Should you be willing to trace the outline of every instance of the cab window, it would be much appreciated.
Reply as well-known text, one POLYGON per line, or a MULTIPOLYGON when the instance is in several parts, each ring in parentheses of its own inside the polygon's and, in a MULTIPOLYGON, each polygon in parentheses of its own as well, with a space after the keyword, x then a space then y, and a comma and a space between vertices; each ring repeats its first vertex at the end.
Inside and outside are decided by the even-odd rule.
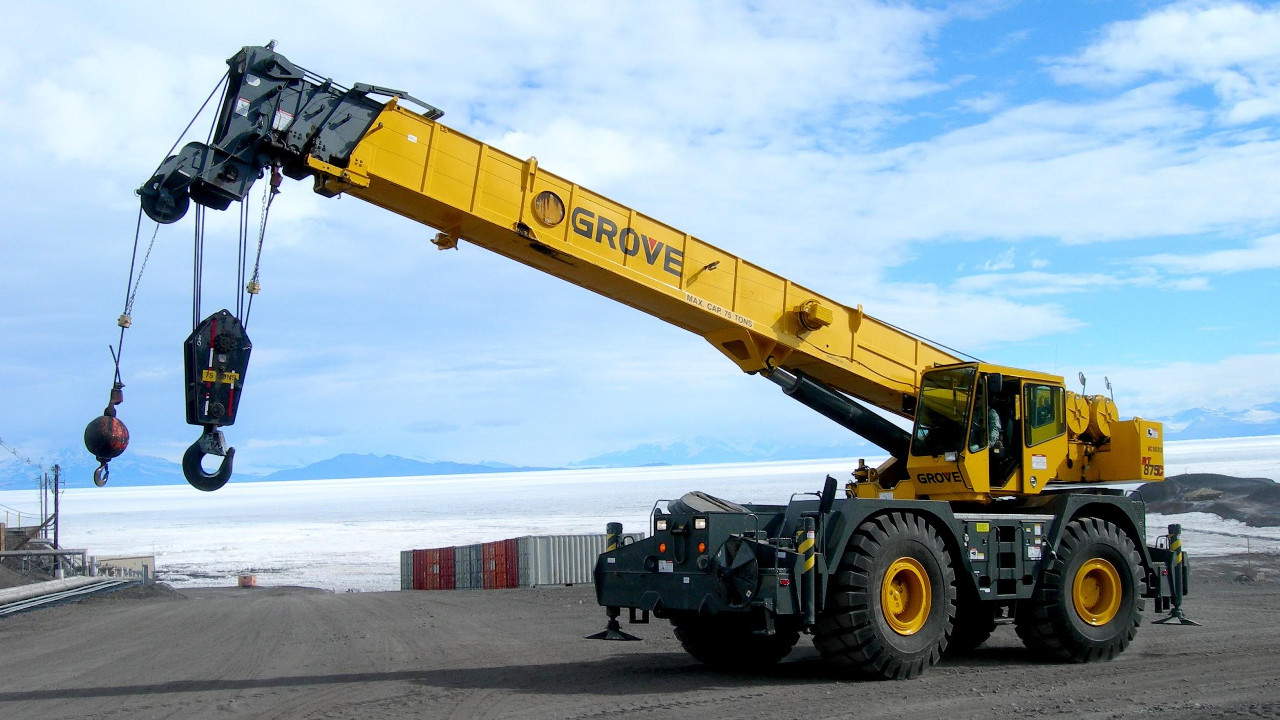
POLYGON ((1024 386, 1024 423, 1027 446, 1034 446, 1062 435, 1066 432, 1064 393, 1063 388, 1052 386, 1029 383, 1024 386))
POLYGON ((917 456, 933 456, 963 451, 968 430, 967 419, 975 382, 976 367, 959 367, 925 373, 922 382, 910 454, 917 456))
POLYGON ((970 424, 969 441, 969 452, 976 453, 987 447, 989 438, 986 384, 986 376, 978 378, 970 424))

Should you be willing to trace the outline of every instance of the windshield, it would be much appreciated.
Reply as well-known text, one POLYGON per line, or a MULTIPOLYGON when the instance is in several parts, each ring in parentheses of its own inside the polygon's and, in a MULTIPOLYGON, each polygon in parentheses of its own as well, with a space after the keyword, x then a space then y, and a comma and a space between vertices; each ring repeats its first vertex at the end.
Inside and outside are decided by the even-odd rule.
POLYGON ((966 436, 966 419, 975 381, 976 367, 962 367, 935 371, 924 374, 910 454, 917 456, 943 455, 948 452, 959 452, 963 450, 966 436))

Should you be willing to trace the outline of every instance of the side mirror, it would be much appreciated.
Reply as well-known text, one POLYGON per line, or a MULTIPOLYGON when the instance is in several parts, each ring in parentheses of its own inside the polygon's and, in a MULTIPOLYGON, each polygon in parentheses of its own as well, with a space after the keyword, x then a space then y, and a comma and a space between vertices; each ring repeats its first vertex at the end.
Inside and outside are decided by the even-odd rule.
POLYGON ((998 394, 1003 393, 1003 375, 999 373, 994 373, 987 376, 989 393, 998 394))
POLYGON ((904 394, 902 400, 902 408, 904 413, 914 418, 917 408, 918 402, 916 396, 904 394))

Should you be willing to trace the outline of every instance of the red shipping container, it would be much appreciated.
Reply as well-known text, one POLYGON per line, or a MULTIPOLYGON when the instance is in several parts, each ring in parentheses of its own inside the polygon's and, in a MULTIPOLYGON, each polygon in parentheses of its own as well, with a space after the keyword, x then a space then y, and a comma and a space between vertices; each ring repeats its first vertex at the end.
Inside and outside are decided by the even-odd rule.
POLYGON ((490 542, 482 544, 482 588, 489 589, 496 587, 496 564, 497 548, 495 543, 490 542))
POLYGON ((413 589, 418 590, 426 589, 426 550, 416 549, 413 552, 413 589))
POLYGON ((440 549, 428 549, 424 551, 425 559, 424 563, 425 571, 424 585, 423 589, 428 590, 440 590, 440 549))
POLYGON ((483 572, 483 589, 498 589, 507 587, 506 580, 506 547, 504 541, 496 541, 483 544, 482 550, 483 572))
POLYGON ((504 541, 506 560, 506 565, 505 584, 501 587, 508 588, 515 588, 519 586, 519 545, 517 539, 509 539, 504 541))
POLYGON ((456 562, 455 547, 450 546, 440 550, 440 585, 439 589, 446 590, 451 590, 455 589, 456 577, 456 562))

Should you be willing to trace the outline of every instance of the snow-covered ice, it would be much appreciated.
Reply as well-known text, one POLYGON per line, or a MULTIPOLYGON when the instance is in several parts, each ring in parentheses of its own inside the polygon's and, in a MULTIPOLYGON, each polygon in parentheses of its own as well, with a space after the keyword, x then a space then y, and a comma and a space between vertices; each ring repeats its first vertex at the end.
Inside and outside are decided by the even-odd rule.
POLYGON ((95 555, 154 554, 163 578, 177 586, 226 585, 239 573, 257 573, 260 584, 301 584, 335 589, 386 590, 399 588, 399 550, 461 545, 533 534, 603 533, 607 521, 621 521, 628 532, 645 531, 649 512, 657 499, 673 499, 694 488, 740 501, 785 503, 794 491, 820 491, 827 471, 845 476, 856 460, 820 461, 506 473, 341 480, 235 483, 209 494, 185 486, 169 486, 69 489, 62 497, 63 547, 86 547, 95 555))
MULTIPOLYGON (((628 531, 645 531, 649 511, 657 499, 673 499, 694 488, 740 502, 786 503, 794 492, 817 492, 828 472, 844 481, 857 459, 830 460, 317 481, 231 483, 215 493, 201 493, 186 485, 68 489, 62 497, 62 546, 87 548, 94 555, 154 554, 165 579, 178 586, 226 585, 239 573, 256 573, 263 585, 301 584, 334 589, 386 590, 399 588, 399 550, 468 544, 532 534, 600 533, 608 521, 622 521, 628 531)), ((1168 443, 1166 462, 1170 472, 1216 472, 1240 476, 1280 477, 1280 437, 1168 443)), ((1150 540, 1173 521, 1184 525, 1184 545, 1192 555, 1209 556, 1250 550, 1280 552, 1280 528, 1252 528, 1211 515, 1148 516, 1150 540)), ((30 504, 29 491, 0 491, 0 504, 30 504)))

